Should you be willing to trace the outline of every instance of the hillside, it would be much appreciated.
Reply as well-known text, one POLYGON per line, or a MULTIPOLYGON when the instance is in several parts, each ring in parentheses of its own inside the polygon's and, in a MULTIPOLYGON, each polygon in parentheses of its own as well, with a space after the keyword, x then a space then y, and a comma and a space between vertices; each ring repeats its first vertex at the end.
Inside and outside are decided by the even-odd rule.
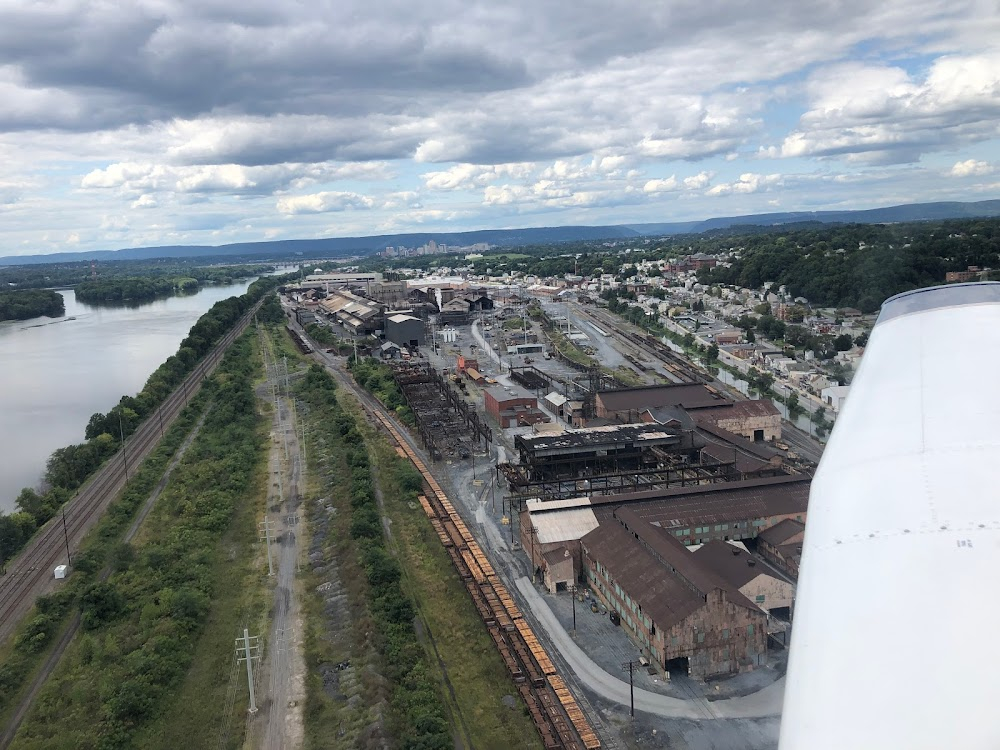
POLYGON ((1000 216, 1000 199, 974 202, 947 202, 911 204, 856 211, 789 212, 713 218, 701 221, 595 226, 574 226, 372 235, 368 236, 239 243, 216 246, 177 245, 88 252, 0 257, 0 265, 19 265, 96 260, 100 261, 198 257, 233 261, 238 258, 248 260, 312 258, 370 254, 389 246, 419 247, 431 241, 441 244, 464 246, 481 243, 504 247, 562 242, 608 240, 674 234, 700 233, 735 226, 769 226, 808 222, 870 224, 959 218, 1000 216))

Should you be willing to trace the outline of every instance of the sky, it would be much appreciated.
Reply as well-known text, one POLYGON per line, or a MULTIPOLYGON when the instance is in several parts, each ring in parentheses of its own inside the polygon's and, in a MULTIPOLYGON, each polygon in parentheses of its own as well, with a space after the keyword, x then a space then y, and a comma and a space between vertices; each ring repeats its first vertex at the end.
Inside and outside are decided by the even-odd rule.
POLYGON ((775 211, 869 208, 910 202, 1000 199, 1000 10, 994 0, 647 0, 420 0, 129 0, 0 0, 0 256, 172 244, 214 245, 245 241, 509 227, 665 222, 775 211))

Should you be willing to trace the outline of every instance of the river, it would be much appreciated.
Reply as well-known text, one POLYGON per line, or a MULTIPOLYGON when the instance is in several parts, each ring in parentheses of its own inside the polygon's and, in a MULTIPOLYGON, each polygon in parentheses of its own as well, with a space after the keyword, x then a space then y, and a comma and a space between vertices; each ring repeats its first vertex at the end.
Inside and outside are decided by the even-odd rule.
POLYGON ((135 307, 98 307, 76 301, 74 290, 60 290, 65 300, 66 318, 41 318, 0 324, 0 511, 11 512, 22 487, 39 485, 48 456, 59 447, 83 441, 85 428, 93 412, 107 412, 124 395, 135 395, 158 366, 176 351, 192 326, 215 302, 245 293, 253 278, 228 285, 204 287, 192 295, 171 297, 135 307))

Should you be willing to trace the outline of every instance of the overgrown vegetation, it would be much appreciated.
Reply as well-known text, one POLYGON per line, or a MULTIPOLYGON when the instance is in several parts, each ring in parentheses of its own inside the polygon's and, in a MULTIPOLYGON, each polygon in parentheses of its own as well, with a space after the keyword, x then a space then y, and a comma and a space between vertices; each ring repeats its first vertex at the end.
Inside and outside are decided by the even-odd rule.
POLYGON ((399 457, 386 441, 374 434, 368 434, 368 440, 396 546, 403 566, 405 586, 411 595, 423 627, 426 647, 436 660, 442 685, 455 724, 466 734, 466 747, 492 748, 541 748, 537 732, 516 692, 506 667, 454 567, 417 500, 422 479, 410 462, 399 457))
POLYGON ((405 402, 403 395, 393 378, 391 366, 372 358, 352 358, 348 362, 350 371, 357 383, 374 395, 386 408, 392 410, 401 421, 412 426, 415 422, 412 412, 405 402))
POLYGON ((95 581, 99 572, 108 564, 125 565, 131 557, 132 548, 118 543, 141 505, 159 482, 170 460, 189 432, 211 396, 203 390, 178 417, 155 449, 132 475, 128 484, 81 546, 74 559, 73 573, 58 592, 37 600, 35 611, 20 626, 15 636, 0 651, 0 725, 4 724, 29 677, 43 661, 84 594, 95 581))
POLYGON ((0 291, 0 321, 25 320, 41 316, 54 317, 59 317, 65 314, 64 298, 58 292, 50 290, 27 290, 23 291, 0 291))
POLYGON ((131 748, 140 728, 163 714, 190 665, 194 649, 203 630, 214 594, 215 568, 227 556, 220 545, 238 505, 255 496, 266 438, 256 412, 253 385, 255 367, 250 339, 245 335, 229 349, 215 376, 205 385, 215 400, 198 435, 174 473, 132 554, 118 555, 119 566, 105 583, 90 584, 82 593, 84 634, 71 647, 56 674, 49 680, 18 737, 19 748, 131 748))
POLYGON ((118 405, 105 414, 97 413, 91 416, 85 431, 86 441, 55 450, 47 461, 43 492, 24 487, 16 500, 18 511, 8 515, 0 512, 0 565, 12 558, 23 547, 39 528, 56 515, 62 506, 73 494, 108 458, 116 453, 124 440, 169 396, 198 365, 201 360, 261 297, 271 292, 281 281, 276 277, 265 277, 253 283, 245 294, 218 302, 195 323, 175 354, 168 358, 149 378, 141 391, 135 396, 123 396, 118 405))
MULTIPOLYGON (((389 683, 388 729, 397 747, 413 750, 447 749, 453 746, 441 699, 429 672, 424 651, 415 634, 413 604, 401 585, 402 573, 399 563, 386 548, 366 447, 353 415, 344 410, 337 399, 333 381, 321 367, 313 364, 299 387, 299 394, 313 413, 322 414, 335 449, 342 452, 349 478, 349 535, 366 578, 370 612, 374 628, 372 635, 376 651, 382 655, 381 671, 389 683)), ((307 721, 323 712, 326 697, 320 694, 314 678, 311 683, 307 721)), ((419 475, 409 480, 411 488, 420 489, 421 482, 419 475)))
POLYGON ((306 333, 316 342, 323 346, 335 349, 338 354, 343 355, 352 351, 352 345, 334 333, 326 326, 320 325, 316 323, 310 323, 305 326, 306 333))

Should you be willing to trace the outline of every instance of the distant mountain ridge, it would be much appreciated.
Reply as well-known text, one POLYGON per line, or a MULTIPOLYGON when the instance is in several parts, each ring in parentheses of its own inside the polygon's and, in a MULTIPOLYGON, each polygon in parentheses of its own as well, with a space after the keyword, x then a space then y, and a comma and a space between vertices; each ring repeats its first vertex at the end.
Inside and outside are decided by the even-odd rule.
POLYGON ((772 213, 712 218, 707 220, 686 222, 630 224, 624 226, 645 236, 684 233, 696 233, 745 225, 772 226, 802 222, 839 223, 896 223, 916 221, 1000 216, 1000 200, 986 200, 975 202, 942 202, 910 204, 863 210, 793 212, 772 213))
POLYGON ((973 202, 942 202, 909 204, 865 210, 838 211, 788 212, 713 218, 699 221, 616 225, 545 227, 512 229, 414 233, 300 240, 284 240, 238 243, 216 246, 179 245, 40 255, 0 257, 0 265, 13 265, 88 261, 143 260, 158 258, 265 256, 272 258, 287 258, 291 256, 316 257, 327 255, 369 254, 389 246, 419 247, 433 240, 439 244, 464 246, 482 243, 504 247, 532 244, 580 241, 609 240, 704 232, 738 226, 769 226, 805 222, 838 223, 895 223, 913 221, 1000 216, 1000 199, 973 202))

